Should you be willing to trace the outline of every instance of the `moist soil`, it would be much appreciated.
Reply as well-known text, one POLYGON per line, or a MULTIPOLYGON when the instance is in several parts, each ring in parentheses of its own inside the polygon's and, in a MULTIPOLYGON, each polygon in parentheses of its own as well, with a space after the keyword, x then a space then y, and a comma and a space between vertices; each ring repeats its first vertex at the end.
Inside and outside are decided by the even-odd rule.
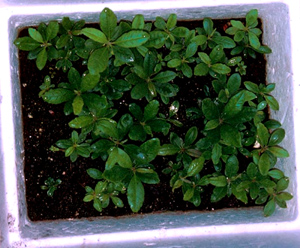
MULTIPOLYGON (((116 216, 133 215, 127 203, 126 195, 120 195, 125 205, 122 209, 114 207, 112 203, 100 213, 94 209, 91 202, 85 204, 82 199, 85 195, 85 186, 94 187, 97 181, 90 178, 86 172, 88 168, 104 169, 104 163, 100 158, 93 160, 80 157, 73 163, 60 152, 54 153, 48 149, 60 139, 68 139, 72 130, 68 127, 68 123, 75 116, 65 116, 63 112, 63 105, 51 105, 43 101, 38 95, 43 80, 46 75, 52 75, 52 83, 67 82, 66 73, 55 69, 55 64, 48 63, 46 67, 41 71, 36 68, 35 61, 27 59, 27 52, 19 51, 20 63, 20 79, 22 99, 23 129, 25 152, 24 166, 28 215, 32 221, 108 216, 116 216), (63 180, 52 198, 47 196, 46 191, 40 189, 48 177, 63 180)), ((201 196, 201 205, 197 208, 191 203, 183 201, 182 189, 178 189, 173 192, 169 184, 170 175, 166 175, 161 172, 166 166, 169 156, 165 159, 160 157, 152 162, 160 178, 160 183, 156 185, 145 184, 145 200, 143 206, 138 214, 169 211, 206 210, 210 211, 223 208, 238 208, 246 205, 232 197, 227 197, 216 203, 209 202, 213 187, 207 186, 201 196)), ((197 100, 205 97, 203 85, 207 84, 204 82, 212 78, 198 77, 193 77, 189 79, 183 79, 177 78, 173 81, 180 86, 179 94, 170 101, 178 100, 181 104, 177 117, 185 126, 171 129, 182 137, 191 126, 203 126, 203 119, 190 121, 185 118, 185 109, 191 107, 197 107, 197 100)), ((257 83, 265 83, 265 68, 266 62, 263 55, 257 53, 257 59, 253 59, 249 56, 243 59, 247 67, 247 76, 242 76, 242 81, 251 81, 257 83)), ((132 102, 128 93, 119 101, 119 113, 124 107, 128 112, 127 105, 132 102)), ((228 20, 214 20, 215 27, 221 32, 228 24, 228 20)), ((180 25, 189 27, 202 26, 202 22, 181 22, 180 25)), ((209 165, 203 170, 210 174, 214 169, 212 165, 209 165)), ((168 137, 161 136, 161 143, 169 143, 168 137)), ((27 35, 26 28, 20 32, 20 37, 27 35)), ((168 106, 161 111, 168 114, 168 106)), ((248 206, 254 205, 253 201, 249 200, 248 206)), ((245 166, 249 163, 244 161, 245 166)))

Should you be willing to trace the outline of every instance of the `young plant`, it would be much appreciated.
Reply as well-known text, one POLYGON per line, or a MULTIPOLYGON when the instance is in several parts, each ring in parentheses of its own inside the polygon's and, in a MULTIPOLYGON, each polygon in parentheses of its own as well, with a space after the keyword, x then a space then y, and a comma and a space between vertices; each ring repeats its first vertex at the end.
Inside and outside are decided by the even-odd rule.
POLYGON ((56 179, 56 180, 51 177, 48 177, 48 179, 44 181, 44 185, 41 186, 42 191, 43 190, 47 190, 47 194, 49 197, 53 197, 55 190, 57 190, 57 187, 63 182, 59 179, 56 179))

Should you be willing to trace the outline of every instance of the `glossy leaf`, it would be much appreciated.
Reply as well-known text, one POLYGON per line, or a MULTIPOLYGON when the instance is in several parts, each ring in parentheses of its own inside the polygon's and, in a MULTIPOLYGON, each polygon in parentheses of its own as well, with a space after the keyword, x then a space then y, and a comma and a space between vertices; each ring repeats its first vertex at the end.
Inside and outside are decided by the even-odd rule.
POLYGON ((102 172, 99 170, 95 168, 90 168, 86 170, 88 171, 87 172, 90 177, 94 179, 98 180, 102 179, 102 172))
POLYGON ((258 166, 259 170, 262 175, 267 175, 270 168, 270 160, 268 154, 264 153, 260 156, 258 163, 258 166))
POLYGON ((144 110, 144 120, 147 121, 152 119, 155 118, 159 110, 159 102, 157 100, 153 100, 149 102, 146 106, 144 110))
POLYGON ((289 157, 289 155, 288 151, 281 147, 277 146, 271 146, 273 147, 269 147, 268 150, 269 151, 274 155, 279 158, 284 158, 289 157))
POLYGON ((267 217, 273 214, 275 210, 275 201, 273 197, 272 199, 268 201, 264 208, 264 215, 267 217))
POLYGON ((88 60, 88 67, 90 74, 95 75, 97 75, 102 72, 107 68, 109 59, 109 52, 107 48, 105 47, 104 47, 94 51, 90 56, 88 60))
POLYGON ((110 169, 114 167, 113 166, 117 164, 124 168, 130 168, 132 167, 132 163, 131 159, 127 153, 123 150, 117 147, 114 147, 110 153, 108 158, 106 162, 106 169, 110 169))
POLYGON ((95 28, 85 28, 81 30, 82 35, 83 34, 94 41, 101 43, 107 43, 108 41, 105 34, 99 30, 95 28))
POLYGON ((237 147, 242 147, 241 139, 241 135, 239 131, 235 128, 229 125, 225 124, 221 126, 220 134, 222 139, 225 144, 237 147))
POLYGON ((235 155, 231 155, 227 160, 226 162, 225 171, 225 175, 229 177, 230 178, 236 175, 239 169, 239 162, 236 156, 235 155))
POLYGON ((124 34, 113 43, 119 46, 127 48, 131 48, 139 46, 143 44, 148 40, 150 36, 147 32, 141 31, 130 31, 124 34))
POLYGON ((158 155, 162 156, 173 155, 179 152, 180 150, 180 148, 179 147, 172 144, 165 144, 161 146, 158 152, 158 155))
POLYGON ((276 129, 272 134, 271 134, 268 145, 270 146, 274 146, 277 145, 284 139, 285 135, 285 130, 281 128, 276 129))
POLYGON ((144 194, 145 196, 144 188, 139 178, 135 175, 134 175, 131 180, 128 187, 127 192, 128 204, 129 202, 130 207, 133 212, 138 212, 142 206, 144 201, 144 194))
POLYGON ((189 166, 187 172, 187 176, 194 176, 198 174, 203 168, 205 160, 204 157, 200 157, 198 158, 193 160, 189 166))
POLYGON ((257 133, 260 145, 263 147, 267 145, 268 143, 268 142, 270 135, 267 128, 261 123, 260 122, 257 126, 257 133))
POLYGON ((196 139, 198 135, 198 131, 197 127, 194 126, 190 128, 187 132, 185 136, 184 142, 186 147, 187 146, 188 146, 192 144, 196 139))
POLYGON ((107 37, 109 41, 113 36, 114 33, 117 26, 117 18, 113 11, 108 8, 105 8, 100 14, 100 28, 107 37))

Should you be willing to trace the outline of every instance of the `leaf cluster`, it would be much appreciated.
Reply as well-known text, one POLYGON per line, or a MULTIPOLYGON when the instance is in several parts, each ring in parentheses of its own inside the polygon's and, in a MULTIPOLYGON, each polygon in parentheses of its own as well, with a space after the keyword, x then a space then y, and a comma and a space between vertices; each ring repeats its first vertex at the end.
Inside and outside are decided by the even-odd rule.
MULTIPOLYGON (((264 212, 267 217, 274 212, 276 203, 279 207, 286 207, 286 202, 293 197, 286 191, 288 184, 288 179, 281 170, 275 168, 277 159, 288 157, 288 151, 279 145, 286 133, 278 121, 268 119, 267 112, 268 107, 275 111, 279 109, 279 104, 271 94, 275 87, 274 83, 265 85, 243 80, 247 66, 240 53, 248 54, 255 58, 257 53, 270 53, 271 49, 261 44, 257 10, 252 10, 247 13, 245 20, 231 20, 230 25, 223 33, 215 28, 212 20, 206 17, 202 22, 202 27, 191 29, 178 25, 177 16, 172 13, 166 20, 158 16, 153 22, 146 22, 143 15, 136 15, 132 21, 123 20, 119 21, 112 10, 106 8, 100 13, 98 26, 86 26, 84 21, 73 22, 68 17, 64 17, 61 23, 54 21, 28 29, 29 36, 16 39, 14 43, 21 50, 29 51, 27 59, 35 59, 38 70, 46 70, 48 61, 54 62, 56 67, 66 73, 66 78, 55 84, 49 75, 40 86, 39 96, 48 104, 64 104, 64 114, 74 116, 68 124, 73 130, 70 138, 57 141, 50 149, 54 152, 62 152, 74 162, 80 157, 91 158, 97 161, 97 165, 87 170, 90 177, 97 181, 95 188, 86 185, 84 202, 93 202, 93 206, 100 212, 112 202, 117 207, 124 207, 122 194, 126 194, 128 203, 133 212, 138 212, 142 207, 145 197, 144 184, 158 184, 160 180, 154 162, 157 156, 164 156, 166 163, 164 173, 170 175, 170 185, 173 191, 181 189, 184 201, 188 201, 198 207, 201 203, 201 194, 209 185, 213 187, 211 202, 217 202, 223 198, 232 196, 246 204, 251 198, 257 204, 265 204, 264 212), (186 117, 195 120, 201 120, 204 128, 199 125, 190 127, 185 133, 180 134, 172 131, 172 128, 185 126, 176 116, 181 104, 176 96, 185 86, 183 81, 198 77, 201 82, 202 77, 209 78, 209 84, 202 82, 207 95, 186 111, 186 117), (118 106, 125 95, 126 99, 124 106, 118 106), (80 68, 75 69, 76 60, 81 62, 80 68), (164 136, 169 138, 169 142, 162 142, 164 136), (178 84, 177 78, 184 79, 178 84), (169 111, 161 111, 167 106, 169 111)), ((51 188, 56 189, 57 183, 51 188)))

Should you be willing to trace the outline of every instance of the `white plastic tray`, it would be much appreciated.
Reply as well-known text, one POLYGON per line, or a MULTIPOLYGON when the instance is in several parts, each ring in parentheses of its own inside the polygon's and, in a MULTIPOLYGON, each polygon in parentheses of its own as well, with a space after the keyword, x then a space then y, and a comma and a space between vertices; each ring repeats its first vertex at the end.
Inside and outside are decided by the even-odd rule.
POLYGON ((244 2, 228 0, 198 1, 187 0, 183 1, 111 1, 81 0, 49 1, 42 3, 38 0, 0 0, 0 114, 0 247, 123 247, 262 247, 300 247, 299 190, 300 179, 299 175, 300 157, 300 138, 299 97, 300 74, 299 65, 300 52, 299 48, 300 8, 300 1, 288 0, 284 1, 250 0, 244 2), (291 178, 289 190, 295 196, 288 204, 288 209, 277 209, 273 216, 264 219, 261 207, 198 213, 194 212, 157 214, 152 214, 134 217, 111 218, 88 220, 72 220, 37 222, 31 222, 27 217, 23 169, 23 146, 17 50, 13 44, 18 28, 68 16, 75 20, 82 18, 95 23, 103 7, 109 7, 122 19, 131 19, 136 14, 140 13, 150 20, 159 15, 166 17, 171 13, 176 13, 179 19, 200 19, 205 17, 218 18, 232 18, 244 16, 250 9, 257 8, 263 21, 264 35, 264 43, 272 48, 273 53, 267 57, 267 81, 276 83, 275 97, 279 100, 281 110, 272 113, 273 117, 281 121, 286 131, 286 138, 282 145, 290 152, 290 158, 279 161, 278 166, 291 178))

